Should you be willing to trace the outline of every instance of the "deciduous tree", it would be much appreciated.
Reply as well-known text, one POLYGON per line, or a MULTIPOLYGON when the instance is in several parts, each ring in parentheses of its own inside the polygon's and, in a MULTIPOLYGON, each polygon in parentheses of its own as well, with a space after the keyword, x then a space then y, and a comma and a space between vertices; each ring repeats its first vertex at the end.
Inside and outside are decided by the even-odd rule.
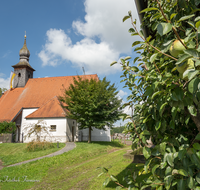
POLYGON ((69 118, 77 120, 80 129, 84 129, 89 128, 89 135, 88 142, 91 142, 91 132, 93 127, 99 129, 105 130, 105 126, 112 126, 114 122, 118 120, 121 113, 122 113, 121 104, 122 100, 117 96, 118 92, 114 84, 112 84, 104 78, 103 80, 87 79, 83 79, 79 77, 74 79, 74 83, 70 85, 69 89, 66 89, 62 97, 60 97, 60 100, 65 103, 66 106, 63 106, 67 109, 69 118))
MULTIPOLYGON (((200 64, 200 47, 199 43, 200 35, 200 15, 199 8, 200 2, 196 0, 175 0, 171 1, 167 0, 147 0, 149 6, 143 11, 144 15, 142 25, 148 28, 150 34, 145 38, 142 31, 138 31, 135 26, 136 22, 134 21, 130 12, 124 17, 123 21, 130 19, 133 27, 128 31, 133 35, 137 35, 142 39, 133 43, 134 50, 140 55, 134 59, 133 64, 129 62, 130 57, 121 60, 121 64, 123 68, 123 75, 126 87, 130 89, 132 93, 129 97, 129 101, 126 105, 134 105, 134 116, 125 116, 131 120, 127 125, 128 129, 132 132, 134 137, 133 148, 136 149, 138 144, 143 147, 143 153, 146 159, 146 164, 133 167, 133 175, 125 178, 130 189, 144 189, 148 187, 152 189, 176 189, 180 190, 187 189, 200 189, 200 146, 198 142, 200 139, 200 72, 199 68, 200 64), (151 136, 155 146, 151 148, 147 146, 147 141, 151 136)), ((119 184, 116 178, 110 177, 104 184, 112 180, 119 184)), ((101 170, 106 174, 107 170, 101 170)), ((112 64, 118 63, 114 61, 112 64)))

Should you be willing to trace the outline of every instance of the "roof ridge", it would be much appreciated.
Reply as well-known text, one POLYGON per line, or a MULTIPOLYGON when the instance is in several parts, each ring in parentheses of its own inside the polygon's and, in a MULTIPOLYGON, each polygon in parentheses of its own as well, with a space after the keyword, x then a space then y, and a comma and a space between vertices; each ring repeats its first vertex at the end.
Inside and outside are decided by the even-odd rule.
POLYGON ((56 78, 65 78, 69 77, 72 78, 70 77, 74 78, 72 77, 84 76, 82 77, 87 76, 96 76, 94 75, 99 76, 96 74, 90 74, 86 75, 79 75, 65 76, 60 76, 46 77, 32 78, 30 78, 30 80, 39 79, 43 79, 56 78))

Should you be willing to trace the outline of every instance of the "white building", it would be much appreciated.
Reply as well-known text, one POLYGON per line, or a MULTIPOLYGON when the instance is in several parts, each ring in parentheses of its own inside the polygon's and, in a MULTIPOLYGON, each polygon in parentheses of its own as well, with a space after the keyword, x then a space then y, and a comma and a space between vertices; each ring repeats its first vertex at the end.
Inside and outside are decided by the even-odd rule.
MULTIPOLYGON (((77 76, 50 77, 40 78, 33 78, 33 73, 35 70, 30 66, 29 61, 30 52, 27 48, 26 43, 26 38, 25 36, 24 44, 22 48, 19 53, 20 57, 20 62, 12 66, 16 75, 14 78, 14 83, 13 88, 5 92, 0 99, 0 122, 5 121, 11 121, 16 123, 17 128, 16 141, 22 141, 22 134, 26 126, 31 123, 38 123, 39 119, 45 121, 50 128, 49 131, 56 141, 62 142, 75 141, 80 140, 87 141, 88 135, 88 131, 86 128, 79 133, 76 121, 67 117, 67 111, 63 109, 62 104, 59 100, 58 97, 63 95, 65 89, 69 88, 70 85, 77 76)), ((92 132, 92 141, 111 141, 110 133, 110 129, 108 127, 106 131, 94 129, 92 132)), ((98 79, 98 75, 84 75, 79 77, 86 79, 98 79)), ((32 140, 31 137, 24 142, 28 142, 32 140)))

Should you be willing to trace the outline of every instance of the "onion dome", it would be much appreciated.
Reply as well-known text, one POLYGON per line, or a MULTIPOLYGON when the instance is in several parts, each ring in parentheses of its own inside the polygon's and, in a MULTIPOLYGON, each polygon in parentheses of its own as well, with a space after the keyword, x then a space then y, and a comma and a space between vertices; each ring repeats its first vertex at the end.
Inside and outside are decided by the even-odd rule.
POLYGON ((34 69, 30 66, 29 61, 30 53, 27 47, 26 42, 26 35, 25 33, 24 40, 24 44, 22 48, 20 49, 19 53, 20 59, 19 63, 18 63, 12 67, 15 67, 13 68, 24 66, 30 67, 29 68, 34 71, 34 69))

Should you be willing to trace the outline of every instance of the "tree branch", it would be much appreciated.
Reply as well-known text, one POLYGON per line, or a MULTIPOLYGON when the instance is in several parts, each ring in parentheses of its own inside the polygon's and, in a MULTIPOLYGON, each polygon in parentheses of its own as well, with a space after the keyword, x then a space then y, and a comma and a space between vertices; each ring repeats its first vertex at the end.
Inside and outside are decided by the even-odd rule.
POLYGON ((162 54, 168 57, 170 57, 170 58, 175 60, 175 61, 179 60, 169 55, 162 52, 157 48, 155 47, 145 40, 145 39, 138 31, 135 25, 134 24, 133 19, 131 14, 131 21, 133 26, 135 30, 138 34, 144 41, 148 46, 150 46, 157 51, 162 54))
MULTIPOLYGON (((173 30, 178 39, 187 50, 187 47, 182 41, 178 33, 177 32, 175 27, 173 26, 172 25, 172 30, 173 30)), ((158 4, 160 9, 163 16, 167 22, 167 23, 171 23, 167 18, 165 15, 163 10, 161 6, 159 1, 157 0, 156 0, 158 4)))

